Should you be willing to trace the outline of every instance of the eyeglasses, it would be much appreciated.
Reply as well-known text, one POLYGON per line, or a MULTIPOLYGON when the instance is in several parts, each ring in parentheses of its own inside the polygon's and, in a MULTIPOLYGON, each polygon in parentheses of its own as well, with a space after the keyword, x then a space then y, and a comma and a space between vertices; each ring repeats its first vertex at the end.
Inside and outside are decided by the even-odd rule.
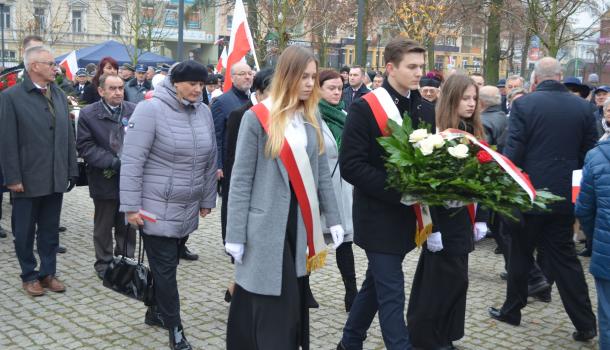
POLYGON ((250 71, 251 72, 244 72, 236 73, 236 76, 238 76, 242 77, 247 75, 248 76, 254 76, 254 72, 250 71))
POLYGON ((55 62, 51 61, 37 61, 34 63, 40 63, 48 65, 50 67, 54 67, 58 65, 55 62))

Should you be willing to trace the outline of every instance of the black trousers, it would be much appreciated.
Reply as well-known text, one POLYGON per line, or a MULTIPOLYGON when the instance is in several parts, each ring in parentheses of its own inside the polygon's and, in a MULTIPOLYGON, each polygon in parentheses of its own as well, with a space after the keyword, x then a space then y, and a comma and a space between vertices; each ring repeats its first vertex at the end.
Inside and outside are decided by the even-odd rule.
POLYGON ((166 326, 171 329, 172 328, 181 325, 180 312, 180 305, 176 274, 179 260, 189 236, 180 239, 156 236, 144 234, 143 237, 144 246, 147 256, 150 268, 153 275, 156 302, 158 311, 161 315, 166 326))
POLYGON ((59 224, 63 193, 54 193, 46 196, 27 198, 13 198, 12 218, 15 249, 22 273, 21 278, 23 282, 27 282, 43 278, 49 275, 56 275, 56 257, 59 240, 59 224), (40 271, 36 271, 37 261, 33 251, 34 239, 36 239, 38 253, 40 260, 40 271))
POLYGON ((521 309, 527 305, 527 294, 528 273, 534 263, 533 252, 538 246, 543 252, 543 269, 551 281, 555 281, 565 309, 571 320, 577 330, 584 331, 596 329, 596 319, 593 313, 583 270, 580 262, 577 257, 572 236, 572 227, 574 223, 574 216, 567 214, 551 214, 547 215, 524 215, 524 228, 513 232, 509 262, 507 290, 506 300, 501 311, 517 321, 521 318, 521 309))
POLYGON ((134 257, 136 234, 135 229, 130 225, 126 224, 124 213, 119 212, 119 199, 101 200, 93 199, 95 209, 94 216, 94 225, 93 240, 94 244, 96 261, 94 267, 97 272, 104 272, 114 256, 125 255, 128 257, 134 257), (114 230, 114 236, 115 244, 113 244, 113 228, 114 230))

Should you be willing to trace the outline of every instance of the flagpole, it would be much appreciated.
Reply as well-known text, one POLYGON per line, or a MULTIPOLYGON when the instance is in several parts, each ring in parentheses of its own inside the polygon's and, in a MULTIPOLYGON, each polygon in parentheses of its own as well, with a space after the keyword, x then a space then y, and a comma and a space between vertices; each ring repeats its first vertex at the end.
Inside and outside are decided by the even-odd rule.
POLYGON ((183 59, 183 42, 184 20, 184 0, 179 0, 178 19, 179 23, 178 24, 178 36, 177 49, 178 53, 177 57, 178 61, 182 61, 183 59))

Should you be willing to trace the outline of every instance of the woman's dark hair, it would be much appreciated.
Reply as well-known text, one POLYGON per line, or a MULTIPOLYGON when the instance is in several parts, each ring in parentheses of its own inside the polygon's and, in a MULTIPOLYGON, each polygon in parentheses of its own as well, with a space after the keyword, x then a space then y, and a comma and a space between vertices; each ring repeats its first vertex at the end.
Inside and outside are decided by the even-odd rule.
POLYGON ((326 81, 339 78, 340 79, 341 79, 341 75, 337 72, 333 70, 324 70, 320 72, 319 71, 318 78, 320 87, 322 87, 322 86, 326 81))
POLYGON ((92 80, 92 82, 93 86, 97 88, 99 84, 99 79, 102 74, 104 74, 104 68, 107 64, 111 64, 115 69, 118 73, 118 64, 116 60, 111 57, 108 56, 101 59, 98 65, 96 73, 92 80))
POLYGON ((252 86, 255 91, 264 91, 270 86, 272 79, 274 71, 274 69, 272 68, 265 68, 256 73, 256 74, 253 80, 253 86, 252 86))

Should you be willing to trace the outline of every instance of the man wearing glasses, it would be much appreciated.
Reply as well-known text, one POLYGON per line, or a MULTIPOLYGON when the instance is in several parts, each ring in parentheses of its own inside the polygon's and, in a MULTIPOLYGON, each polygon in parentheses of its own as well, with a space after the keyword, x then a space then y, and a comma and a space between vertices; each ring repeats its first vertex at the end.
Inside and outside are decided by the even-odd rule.
POLYGON ((78 176, 74 135, 70 121, 66 96, 59 87, 55 86, 56 65, 50 50, 42 46, 27 48, 24 55, 24 65, 27 72, 23 81, 4 91, 0 100, 0 150, 0 161, 6 186, 12 192, 15 245, 16 253, 21 269, 22 288, 31 296, 40 296, 45 293, 45 289, 53 292, 64 292, 66 287, 56 277, 56 257, 59 240, 59 223, 63 194, 72 189, 78 176), (34 238, 36 238, 40 262, 39 270, 33 251, 34 238))
POLYGON ((211 107, 215 127, 217 147, 218 151, 217 162, 218 168, 217 175, 219 182, 223 177, 223 162, 225 154, 224 150, 225 130, 227 119, 232 111, 239 108, 248 102, 253 81, 254 73, 249 65, 244 62, 240 62, 231 66, 230 72, 233 84, 232 88, 227 92, 219 96, 212 102, 211 107))

